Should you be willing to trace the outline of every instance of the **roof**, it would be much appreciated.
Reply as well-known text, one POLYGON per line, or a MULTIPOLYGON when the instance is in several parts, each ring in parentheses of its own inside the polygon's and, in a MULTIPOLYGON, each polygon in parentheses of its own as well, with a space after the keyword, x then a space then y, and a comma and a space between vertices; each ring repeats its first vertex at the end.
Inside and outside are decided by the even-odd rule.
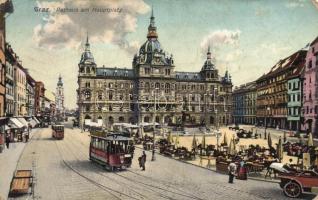
POLYGON ((200 81, 204 80, 200 73, 194 72, 176 72, 176 80, 181 80, 190 81, 188 80, 195 81, 200 81))
MULTIPOLYGON (((307 52, 307 50, 299 50, 293 54, 281 60, 275 64, 267 74, 265 74, 258 79, 256 80, 259 81, 266 78, 272 77, 283 71, 284 71, 294 66, 298 68, 302 68, 305 64, 305 60, 307 52)), ((303 69, 299 69, 293 72, 293 74, 301 73, 299 72, 303 69)))
POLYGON ((112 77, 121 77, 134 78, 134 73, 132 69, 120 68, 112 68, 100 67, 102 68, 97 68, 96 73, 97 76, 112 77))
POLYGON ((102 137, 91 135, 91 137, 99 138, 101 139, 113 141, 129 141, 134 139, 127 137, 126 137, 120 134, 112 134, 105 137, 102 137))
POLYGON ((235 87, 235 88, 233 92, 234 93, 240 93, 248 91, 256 90, 256 81, 252 81, 254 82, 250 82, 239 86, 240 87, 235 87))
POLYGON ((318 42, 318 36, 310 43, 310 47, 311 46, 318 42))

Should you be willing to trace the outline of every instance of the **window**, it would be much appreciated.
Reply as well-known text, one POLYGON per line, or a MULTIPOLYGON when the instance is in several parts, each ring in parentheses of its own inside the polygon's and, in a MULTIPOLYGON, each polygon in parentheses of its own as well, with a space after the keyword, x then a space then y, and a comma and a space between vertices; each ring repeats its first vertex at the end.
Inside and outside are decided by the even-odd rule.
POLYGON ((85 85, 86 88, 90 88, 90 82, 86 82, 85 85))
POLYGON ((111 105, 109 105, 109 111, 112 111, 113 110, 111 105))
POLYGON ((170 75, 170 69, 165 69, 165 75, 170 75))
POLYGON ((308 63, 308 67, 309 69, 312 68, 312 61, 311 59, 308 63))
POLYGON ((150 85, 147 81, 145 84, 145 92, 149 93, 150 91, 150 85))
POLYGON ((90 99, 91 95, 90 91, 86 91, 85 94, 85 99, 88 100, 90 99))
POLYGON ((156 88, 160 89, 160 83, 156 82, 158 83, 155 83, 155 90, 156 88))
POLYGON ((170 85, 171 84, 167 83, 165 85, 165 93, 170 93, 170 85))
POLYGON ((145 68, 144 71, 145 69, 145 74, 150 74, 150 68, 145 68))

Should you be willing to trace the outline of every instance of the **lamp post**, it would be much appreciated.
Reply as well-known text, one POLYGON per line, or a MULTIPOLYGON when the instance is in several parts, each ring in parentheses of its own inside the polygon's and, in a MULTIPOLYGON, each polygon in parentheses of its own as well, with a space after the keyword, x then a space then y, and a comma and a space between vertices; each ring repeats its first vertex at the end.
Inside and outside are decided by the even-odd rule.
MULTIPOLYGON (((264 139, 267 139, 267 131, 266 133, 267 127, 267 112, 265 114, 265 128, 264 135, 264 139)), ((267 107, 266 110, 267 111, 270 112, 270 107, 267 107)))
POLYGON ((152 156, 151 161, 155 161, 155 131, 156 115, 156 91, 160 89, 159 88, 155 88, 154 95, 154 113, 153 128, 153 139, 152 152, 152 156))

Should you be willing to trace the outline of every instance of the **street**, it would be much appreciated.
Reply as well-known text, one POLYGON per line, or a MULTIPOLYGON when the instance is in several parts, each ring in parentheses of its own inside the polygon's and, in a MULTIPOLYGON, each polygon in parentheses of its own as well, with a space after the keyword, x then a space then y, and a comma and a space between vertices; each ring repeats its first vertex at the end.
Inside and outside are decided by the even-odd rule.
MULTIPOLYGON (((146 171, 142 171, 138 166, 137 159, 141 152, 140 148, 136 148, 132 167, 126 170, 116 172, 112 173, 107 171, 98 165, 91 162, 88 157, 89 141, 88 133, 83 133, 78 129, 65 128, 65 140, 55 140, 51 139, 51 129, 46 128, 35 132, 31 141, 27 144, 18 164, 17 169, 32 169, 35 177, 35 184, 34 193, 32 197, 36 199, 183 199, 270 199, 287 199, 283 194, 278 184, 268 182, 251 180, 245 181, 235 180, 234 184, 227 184, 228 176, 220 174, 164 157, 160 155, 156 155, 156 161, 151 162, 151 153, 147 151, 146 171)), ((312 195, 307 195, 302 198, 309 199, 313 199, 312 195)))

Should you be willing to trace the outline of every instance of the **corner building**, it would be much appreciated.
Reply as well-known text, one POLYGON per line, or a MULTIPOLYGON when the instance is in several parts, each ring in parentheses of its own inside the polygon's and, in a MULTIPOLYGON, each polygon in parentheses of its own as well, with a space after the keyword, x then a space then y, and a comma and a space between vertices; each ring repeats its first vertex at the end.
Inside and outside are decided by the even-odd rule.
POLYGON ((155 19, 152 12, 146 42, 140 47, 139 51, 134 57, 132 63, 132 69, 122 68, 97 67, 87 38, 84 51, 79 62, 78 87, 77 92, 78 96, 77 101, 79 112, 80 125, 83 125, 86 118, 95 121, 102 118, 104 126, 109 126, 114 123, 119 122, 133 123, 152 122, 157 122, 161 124, 177 124, 185 121, 189 124, 196 125, 204 124, 209 125, 221 125, 231 123, 232 101, 232 84, 230 75, 227 71, 224 76, 220 76, 216 68, 211 59, 210 47, 207 53, 207 58, 199 72, 181 72, 175 71, 175 67, 173 55, 168 55, 162 48, 158 39, 157 28, 155 25, 155 19))

